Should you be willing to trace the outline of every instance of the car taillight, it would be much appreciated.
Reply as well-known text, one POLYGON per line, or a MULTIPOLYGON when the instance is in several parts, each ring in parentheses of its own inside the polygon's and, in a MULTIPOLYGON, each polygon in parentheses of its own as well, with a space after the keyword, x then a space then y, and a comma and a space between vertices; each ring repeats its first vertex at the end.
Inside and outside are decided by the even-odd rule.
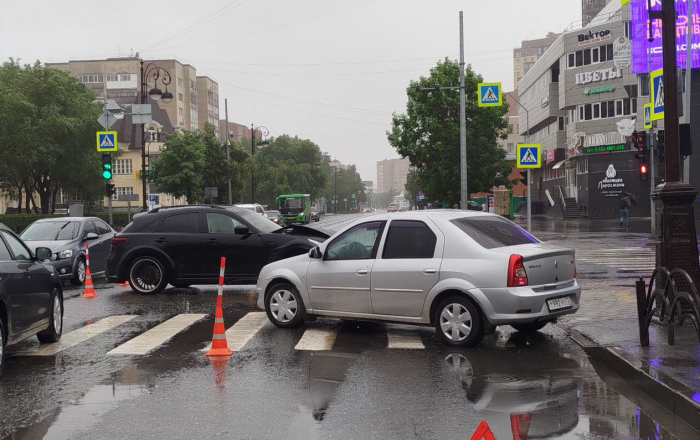
POLYGON ((126 237, 113 236, 111 240, 111 245, 114 246, 121 244, 128 240, 128 238, 126 237))
POLYGON ((577 271, 575 259, 575 249, 573 252, 573 256, 574 272, 573 277, 576 278, 577 278, 577 271))
POLYGON ((513 287, 524 286, 528 285, 528 280, 523 261, 522 255, 512 254, 509 261, 508 274, 507 287, 513 287))

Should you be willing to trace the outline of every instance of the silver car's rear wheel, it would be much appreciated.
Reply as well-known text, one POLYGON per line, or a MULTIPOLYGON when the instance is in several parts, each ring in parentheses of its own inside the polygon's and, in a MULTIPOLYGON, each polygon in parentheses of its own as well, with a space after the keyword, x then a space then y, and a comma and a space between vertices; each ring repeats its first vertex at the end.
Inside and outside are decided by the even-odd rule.
POLYGON ((480 311, 470 300, 463 296, 453 296, 445 299, 441 302, 435 310, 434 323, 438 334, 445 344, 453 346, 476 346, 483 338, 484 333, 482 321, 482 315, 480 311))
POLYGON ((304 306, 303 301, 297 289, 289 283, 281 283, 275 285, 267 291, 265 302, 265 307, 268 317, 273 324, 282 328, 288 328, 295 327, 303 323, 304 306))

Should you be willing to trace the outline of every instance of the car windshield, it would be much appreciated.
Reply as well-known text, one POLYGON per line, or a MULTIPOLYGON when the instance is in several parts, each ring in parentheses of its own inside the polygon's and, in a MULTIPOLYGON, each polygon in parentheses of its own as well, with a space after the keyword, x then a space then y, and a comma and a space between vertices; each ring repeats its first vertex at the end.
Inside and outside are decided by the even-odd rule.
POLYGON ((74 221, 50 221, 36 222, 31 225, 21 234, 21 238, 26 241, 46 241, 69 240, 77 238, 80 228, 80 222, 74 221))
POLYGON ((515 224, 507 220, 497 216, 480 216, 476 217, 469 217, 450 220, 454 225, 467 234, 475 241, 484 248, 488 249, 534 243, 539 243, 540 241, 515 224))
POLYGON ((241 217, 251 226, 257 230, 264 233, 271 233, 281 229, 277 224, 262 216, 258 214, 253 211, 245 210, 241 210, 236 212, 241 217))
POLYGON ((302 199, 300 198, 284 198, 279 200, 279 207, 282 208, 301 208, 302 206, 302 199))

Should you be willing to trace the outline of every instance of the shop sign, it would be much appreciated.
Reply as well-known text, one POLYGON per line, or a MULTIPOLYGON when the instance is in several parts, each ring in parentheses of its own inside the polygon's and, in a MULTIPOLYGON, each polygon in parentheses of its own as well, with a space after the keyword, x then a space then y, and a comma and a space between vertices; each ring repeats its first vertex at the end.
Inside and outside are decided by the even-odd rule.
POLYGON ((616 89, 615 88, 614 86, 603 86, 599 87, 587 87, 583 89, 583 95, 590 95, 608 92, 612 92, 616 89))
POLYGON ((546 152, 545 150, 546 163, 550 163, 555 161, 555 150, 547 150, 546 152))
POLYGON ((621 37, 616 38, 613 44, 613 58, 614 66, 619 69, 628 68, 631 64, 631 41, 623 36, 619 36, 621 37))
POLYGON ((622 77, 622 70, 615 68, 609 68, 605 69, 602 69, 590 72, 584 72, 575 74, 575 84, 586 84, 592 82, 610 80, 622 77))
POLYGON ((626 137, 616 132, 609 132, 607 133, 602 133, 586 134, 584 140, 583 146, 587 147, 605 145, 619 144, 622 143, 622 144, 626 143, 626 137))
POLYGON ((626 144, 621 144, 603 145, 599 146, 583 147, 583 153, 585 154, 602 153, 618 151, 623 151, 627 149, 626 144))
POLYGON ((622 193, 622 189, 626 186, 622 178, 617 178, 617 173, 613 165, 611 163, 606 171, 606 177, 598 183, 598 187, 603 195, 603 196, 608 197, 619 197, 622 193))
POLYGON ((586 33, 578 34, 578 40, 579 46, 591 44, 611 39, 611 29, 594 32, 590 31, 586 33))

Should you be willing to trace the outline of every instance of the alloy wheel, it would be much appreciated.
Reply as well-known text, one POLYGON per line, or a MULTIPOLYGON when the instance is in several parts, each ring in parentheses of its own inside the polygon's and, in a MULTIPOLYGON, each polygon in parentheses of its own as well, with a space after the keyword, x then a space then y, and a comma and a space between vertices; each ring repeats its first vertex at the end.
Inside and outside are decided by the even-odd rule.
POLYGON ((62 332, 62 305, 59 297, 57 293, 54 297, 53 312, 53 321, 55 333, 59 336, 62 332))
POLYGON ((159 264, 152 259, 148 258, 149 259, 141 259, 135 263, 131 270, 131 276, 132 284, 135 284, 138 289, 145 292, 149 292, 155 290, 162 281, 162 272, 159 264))
POLYGON ((287 290, 279 290, 272 295, 270 302, 270 311, 277 321, 286 323, 293 319, 296 315, 298 307, 297 302, 293 294, 287 290))
POLYGON ((78 280, 82 283, 85 281, 86 277, 86 264, 85 262, 81 260, 78 264, 77 270, 78 280))
POLYGON ((471 333, 473 324, 471 315, 464 305, 457 303, 450 303, 442 311, 440 317, 440 327, 446 337, 455 342, 460 342, 466 339, 471 333))

